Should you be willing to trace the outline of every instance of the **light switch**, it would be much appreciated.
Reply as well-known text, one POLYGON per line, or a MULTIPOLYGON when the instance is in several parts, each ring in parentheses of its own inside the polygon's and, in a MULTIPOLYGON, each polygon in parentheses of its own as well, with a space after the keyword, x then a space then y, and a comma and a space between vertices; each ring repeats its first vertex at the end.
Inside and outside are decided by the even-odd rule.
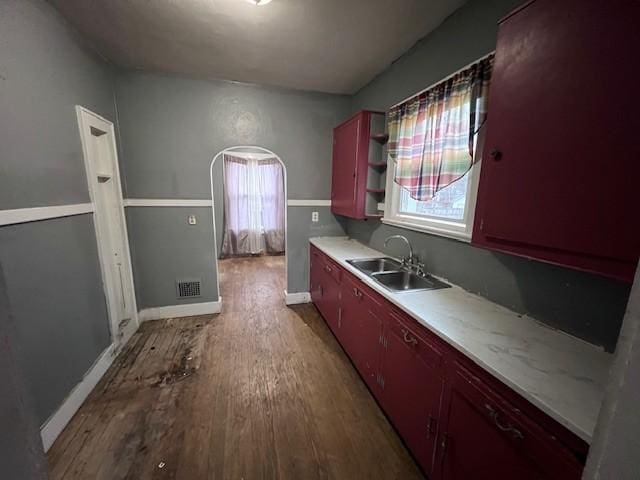
POLYGON ((313 211, 312 214, 312 222, 318 222, 319 220, 319 213, 317 211, 313 211))
POLYGON ((195 215, 189 215, 188 218, 188 224, 191 225, 195 225, 197 224, 197 220, 195 215))

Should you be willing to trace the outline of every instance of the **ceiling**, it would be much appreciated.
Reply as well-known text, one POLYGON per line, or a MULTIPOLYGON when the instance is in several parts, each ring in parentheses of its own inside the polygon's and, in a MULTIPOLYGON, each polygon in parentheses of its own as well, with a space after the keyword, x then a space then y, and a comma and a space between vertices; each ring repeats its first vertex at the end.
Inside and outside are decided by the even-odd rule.
POLYGON ((274 0, 265 6, 256 6, 241 0, 49 0, 93 45, 104 56, 121 67, 262 84, 325 92, 353 94, 463 4, 465 0, 274 0))

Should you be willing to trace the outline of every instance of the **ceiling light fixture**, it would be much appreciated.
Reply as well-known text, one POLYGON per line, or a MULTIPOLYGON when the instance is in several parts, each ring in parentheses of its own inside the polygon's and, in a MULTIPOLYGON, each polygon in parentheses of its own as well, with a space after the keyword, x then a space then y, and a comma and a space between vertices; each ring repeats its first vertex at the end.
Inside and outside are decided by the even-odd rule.
POLYGON ((245 0, 248 2, 254 5, 258 6, 262 6, 267 4, 271 2, 273 0, 245 0))

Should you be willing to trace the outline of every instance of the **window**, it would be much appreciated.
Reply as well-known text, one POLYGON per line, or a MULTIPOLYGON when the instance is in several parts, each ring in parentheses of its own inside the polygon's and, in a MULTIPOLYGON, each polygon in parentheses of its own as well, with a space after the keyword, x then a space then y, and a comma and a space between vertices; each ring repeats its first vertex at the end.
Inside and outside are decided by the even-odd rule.
POLYGON ((469 241, 471 237, 480 166, 480 161, 473 166, 469 172, 459 179, 436 193, 432 199, 425 201, 419 201, 411 198, 407 190, 396 184, 392 178, 388 179, 388 190, 391 198, 387 198, 385 214, 382 222, 424 232, 447 236, 462 240, 469 241))
POLYGON ((493 59, 493 55, 489 55, 434 86, 391 108, 388 119, 389 129, 387 195, 383 222, 407 228, 451 237, 467 241, 471 239, 480 165, 478 152, 482 149, 479 139, 486 116, 486 106, 493 59))

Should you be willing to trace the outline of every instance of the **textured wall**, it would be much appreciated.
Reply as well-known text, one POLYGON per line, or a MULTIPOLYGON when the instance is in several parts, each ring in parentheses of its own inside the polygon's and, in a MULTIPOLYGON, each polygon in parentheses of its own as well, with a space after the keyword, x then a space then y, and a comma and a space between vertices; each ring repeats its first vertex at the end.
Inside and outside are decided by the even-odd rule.
POLYGON ((89 198, 75 110, 75 105, 80 104, 110 119, 115 118, 112 85, 112 72, 106 64, 86 50, 81 41, 52 7, 40 0, 3 0, 0 4, 0 141, 2 156, 0 164, 0 208, 4 209, 88 202, 89 198))
POLYGON ((636 414, 640 403, 640 346, 640 270, 637 270, 626 313, 622 327, 613 365, 611 369, 605 396, 592 443, 583 478, 587 480, 637 480, 640 476, 640 417, 636 414))
MULTIPOLYGON (((273 151, 280 156, 287 168, 289 199, 328 199, 330 195, 332 129, 350 113, 351 97, 295 91, 218 81, 203 81, 163 75, 123 72, 117 76, 116 91, 119 115, 121 160, 128 198, 210 199, 211 195, 209 172, 212 157, 225 148, 238 145, 258 145, 273 151)), ((135 272, 140 307, 176 304, 175 292, 170 289, 178 272, 206 272, 205 295, 197 301, 217 301, 215 264, 213 264, 213 236, 210 216, 203 208, 199 225, 195 228, 186 224, 187 208, 157 212, 155 208, 130 209, 128 220, 134 257, 135 272), (166 218, 167 227, 160 227, 160 217, 166 218), (155 225, 157 236, 147 228, 155 225)), ((318 225, 311 226, 310 215, 304 217, 290 209, 289 214, 289 245, 290 251, 299 251, 308 246, 299 232, 312 232, 318 225)), ((291 255, 289 265, 290 278, 297 284, 289 283, 290 291, 299 291, 297 285, 307 269, 305 257, 291 255)), ((214 173, 217 234, 222 234, 221 165, 218 161, 214 173)), ((323 228, 333 232, 336 220, 329 214, 323 216, 323 228)))
POLYGON ((287 274, 288 293, 309 292, 309 238, 320 236, 341 236, 346 235, 346 222, 344 218, 332 214, 329 207, 288 207, 288 254, 289 262, 287 274), (317 223, 311 222, 311 213, 316 210, 319 214, 319 219, 317 223))
POLYGON ((3 478, 12 479, 29 479, 34 480, 47 478, 47 465, 43 450, 37 421, 31 399, 26 390, 25 380, 21 366, 19 344, 16 340, 15 322, 10 312, 2 268, 0 263, 0 377, 3 381, 0 399, 0 419, 2 419, 2 428, 0 428, 0 462, 3 478))
MULTIPOLYGON (((407 234, 432 271, 447 278, 465 288, 522 313, 527 313, 540 320, 610 350, 614 349, 629 292, 628 285, 585 274, 508 255, 495 254, 463 243, 431 235, 412 232, 374 222, 350 221, 347 228, 350 235, 381 250, 384 237, 396 233, 407 234)), ((434 83, 496 48, 497 20, 524 1, 522 0, 471 0, 358 93, 354 99, 354 109, 375 109, 386 110, 393 104, 434 83)))
MULTIPOLYGON (((112 72, 104 62, 86 50, 73 31, 50 5, 40 0, 4 0, 0 5, 0 209, 5 209, 89 202, 89 197, 74 105, 81 104, 109 118, 114 119, 112 72)), ((23 353, 27 387, 33 393, 38 419, 43 422, 54 412, 109 343, 108 321, 98 261, 94 227, 89 215, 0 227, 0 261, 4 264, 9 302, 13 311, 19 344, 23 353)))
POLYGON ((102 285, 93 222, 89 214, 46 221, 27 223, 0 228, 0 261, 4 266, 10 303, 16 323, 17 334, 24 357, 24 370, 35 399, 35 405, 39 420, 43 422, 53 413, 110 342, 107 311, 102 285))
POLYGON ((128 229, 133 261, 138 309, 153 307, 191 303, 214 301, 218 300, 216 280, 213 230, 211 208, 205 207, 188 208, 178 207, 128 207, 126 211, 128 229), (177 299, 175 279, 186 278, 196 277, 202 280, 201 298, 177 299), (196 215, 197 225, 188 225, 187 220, 188 215, 196 215))

